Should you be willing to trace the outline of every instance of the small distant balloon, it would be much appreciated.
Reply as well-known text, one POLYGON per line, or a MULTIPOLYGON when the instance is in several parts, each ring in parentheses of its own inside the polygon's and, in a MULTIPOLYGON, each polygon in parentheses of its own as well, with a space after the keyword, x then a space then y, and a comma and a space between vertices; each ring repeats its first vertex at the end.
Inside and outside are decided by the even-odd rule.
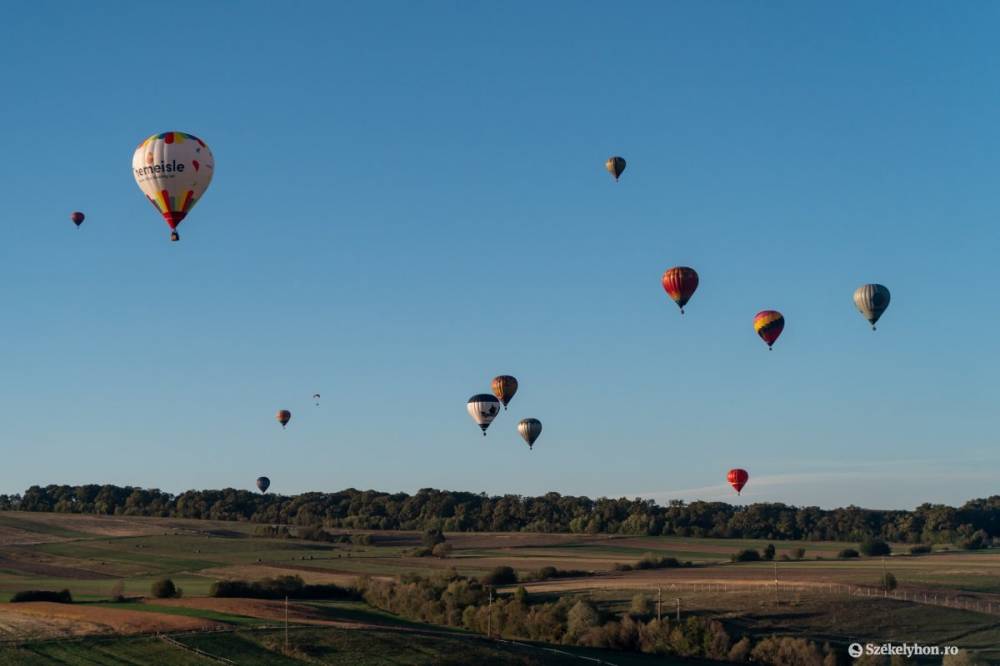
POLYGON ((607 170, 614 178, 617 183, 626 166, 626 160, 619 156, 611 156, 606 162, 605 166, 607 170))
POLYGON ((542 424, 537 418, 525 418, 518 423, 518 431, 522 438, 528 445, 531 450, 534 443, 542 432, 542 424))
POLYGON ((737 491, 738 495, 741 494, 741 490, 745 486, 749 479, 749 475, 747 471, 739 468, 735 468, 730 470, 727 475, 727 479, 733 488, 737 491))
POLYGON ((471 417, 479 425, 485 437, 487 429, 500 411, 500 402, 495 396, 488 394, 478 394, 471 397, 467 403, 467 410, 471 417))
POLYGON ((78 229, 85 219, 85 214, 79 211, 75 211, 71 214, 70 218, 78 229))
POLYGON ((256 484, 261 493, 266 493, 270 485, 270 481, 268 477, 263 476, 256 479, 256 484))
POLYGON ((505 375, 495 377, 492 381, 492 392, 501 402, 506 410, 508 405, 518 390, 518 382, 513 376, 505 375))
POLYGON ((754 318, 754 328, 757 333, 770 349, 781 334, 784 327, 784 319, 782 313, 772 310, 766 310, 758 313, 754 318))
POLYGON ((671 268, 664 272, 661 281, 663 288, 680 309, 681 314, 684 314, 684 307, 695 292, 699 284, 699 278, 697 272, 692 268, 680 266, 671 268))
POLYGON ((890 293, 887 287, 880 284, 864 284, 854 292, 854 302, 859 311, 872 326, 873 331, 876 323, 888 307, 890 302, 890 293))
POLYGON ((279 410, 276 415, 277 419, 283 428, 287 425, 290 420, 291 416, 291 412, 287 410, 279 410))

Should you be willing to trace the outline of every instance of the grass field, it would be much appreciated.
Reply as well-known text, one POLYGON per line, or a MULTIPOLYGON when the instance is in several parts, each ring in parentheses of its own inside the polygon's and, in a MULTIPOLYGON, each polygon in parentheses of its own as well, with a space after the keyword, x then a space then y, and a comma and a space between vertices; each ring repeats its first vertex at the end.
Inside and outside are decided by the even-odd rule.
MULTIPOLYGON (((775 542, 779 556, 800 547, 806 549, 806 560, 733 564, 729 556, 742 548, 763 548, 767 541, 592 535, 498 534, 448 534, 454 553, 447 559, 409 557, 406 551, 419 544, 419 534, 400 532, 373 533, 370 546, 252 537, 255 525, 227 522, 0 512, 0 597, 24 589, 69 589, 78 602, 69 607, 0 603, 0 639, 9 643, 0 653, 0 663, 208 663, 205 658, 148 635, 159 631, 192 632, 176 639, 216 655, 239 654, 238 663, 515 663, 533 663, 542 656, 522 653, 526 648, 468 643, 476 638, 451 631, 409 638, 397 632, 427 628, 355 602, 296 604, 292 623, 323 625, 294 628, 295 648, 287 655, 275 648, 276 633, 266 628, 280 620, 280 609, 266 605, 219 604, 228 600, 203 599, 214 580, 296 574, 308 582, 350 584, 358 575, 387 576, 455 569, 461 574, 480 575, 499 565, 510 565, 523 574, 546 566, 585 571, 590 575, 527 584, 530 597, 542 600, 566 594, 587 596, 607 611, 624 611, 635 593, 663 594, 665 613, 695 614, 720 618, 737 633, 795 635, 832 643, 902 641, 954 645, 973 650, 992 663, 1000 663, 1000 552, 941 550, 929 555, 838 560, 835 553, 856 543, 775 542), (184 589, 184 600, 108 603, 114 586, 123 584, 126 596, 146 595, 153 580, 168 576, 184 589), (688 568, 616 572, 617 564, 635 564, 646 552, 692 562, 688 568), (872 596, 885 568, 898 579, 900 600, 872 596), (449 662, 448 641, 463 641, 462 650, 481 650, 463 662, 449 662), (386 661, 386 655, 403 652, 409 660, 386 661), (943 607, 944 599, 967 608, 943 607)), ((613 663, 651 663, 638 657, 616 654, 613 663)), ((547 653, 542 664, 563 658, 547 653)))

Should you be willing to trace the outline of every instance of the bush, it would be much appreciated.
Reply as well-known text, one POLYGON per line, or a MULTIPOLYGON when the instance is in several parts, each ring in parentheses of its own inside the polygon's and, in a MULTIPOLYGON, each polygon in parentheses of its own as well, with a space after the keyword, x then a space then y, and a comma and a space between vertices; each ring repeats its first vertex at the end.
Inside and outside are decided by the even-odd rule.
POLYGON ((910 547, 909 551, 911 555, 917 555, 928 554, 932 552, 932 546, 928 544, 923 544, 910 547))
POLYGON ((350 542, 355 545, 361 545, 366 546, 372 544, 372 538, 370 534, 359 534, 357 535, 351 535, 350 542))
POLYGON ((422 535, 422 543, 425 547, 432 548, 438 544, 445 542, 445 537, 441 530, 436 528, 431 528, 424 531, 422 535))
POLYGON ((869 557, 876 556, 887 556, 891 554, 891 548, 887 542, 878 538, 867 539, 860 544, 859 549, 862 554, 869 557))
POLYGON ((421 547, 414 548, 403 551, 403 555, 410 557, 429 557, 433 555, 433 551, 431 548, 421 547))
POLYGON ((661 557, 651 553, 646 553, 634 566, 635 569, 641 570, 667 568, 677 568, 682 566, 679 560, 673 557, 661 557))
POLYGON ((524 576, 519 576, 519 580, 531 582, 543 581, 553 579, 582 577, 594 575, 591 571, 577 570, 562 570, 552 566, 547 566, 529 573, 524 576))
POLYGON ((757 550, 751 549, 744 549, 731 556, 731 560, 734 562, 752 562, 761 560, 761 555, 757 550))
POLYGON ((960 541, 957 545, 966 550, 975 550, 988 548, 990 546, 991 540, 988 533, 980 529, 975 532, 968 537, 960 541))
POLYGON ((847 548, 842 550, 838 553, 837 557, 841 559, 857 558, 860 556, 858 551, 852 548, 847 548))
POLYGON ((38 590, 29 590, 16 592, 11 598, 9 602, 16 603, 22 602, 43 601, 61 603, 72 603, 71 593, 67 588, 60 591, 38 590))
POLYGON ((881 578, 880 582, 883 590, 887 591, 892 591, 896 589, 898 585, 897 581, 894 575, 890 572, 886 572, 881 578))
POLYGON ((518 582, 518 578, 515 570, 509 566, 500 566, 495 568, 489 573, 484 576, 481 580, 484 585, 499 586, 513 584, 518 582))
POLYGON ((806 554, 806 549, 802 547, 798 547, 791 551, 792 559, 801 560, 805 558, 806 554))
POLYGON ((151 586, 150 595, 154 598, 162 599, 179 598, 182 596, 182 590, 174 584, 172 580, 168 578, 156 580, 151 586))
POLYGON ((440 558, 445 558, 449 557, 452 551, 452 545, 446 542, 440 542, 433 547, 432 552, 433 556, 440 558))
POLYGON ((776 550, 774 544, 768 544, 765 548, 763 552, 763 559, 767 561, 771 561, 774 559, 776 550))
POLYGON ((213 583, 209 591, 210 597, 277 599, 287 597, 297 599, 355 599, 359 596, 352 590, 332 584, 306 585, 300 576, 281 576, 252 582, 241 580, 224 580, 213 583))
POLYGON ((654 602, 650 596, 643 594, 637 594, 631 599, 630 613, 634 615, 644 617, 652 615, 654 608, 654 602))

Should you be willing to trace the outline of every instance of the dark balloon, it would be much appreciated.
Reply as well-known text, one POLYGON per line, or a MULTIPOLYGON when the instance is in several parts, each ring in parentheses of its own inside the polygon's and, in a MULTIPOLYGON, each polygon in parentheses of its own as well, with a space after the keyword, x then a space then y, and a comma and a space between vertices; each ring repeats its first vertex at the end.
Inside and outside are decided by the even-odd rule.
POLYGON ((770 349, 781 334, 783 330, 785 322, 782 313, 771 310, 758 312, 754 319, 754 328, 757 333, 770 349))
POLYGON ((619 156, 612 156, 606 162, 606 168, 609 173, 611 173, 617 182, 626 167, 626 163, 625 159, 619 156))
POLYGON ((282 426, 284 428, 290 420, 291 416, 291 412, 287 410, 278 410, 276 417, 279 422, 282 426))
POLYGON ((261 493, 266 493, 270 485, 270 481, 268 477, 261 476, 256 480, 256 484, 261 493))
POLYGON ((85 219, 85 214, 78 211, 76 211, 71 214, 70 218, 74 224, 78 227, 82 224, 85 219))
POLYGON ((696 290, 699 284, 699 278, 697 273, 694 269, 687 267, 674 267, 667 270, 662 276, 661 283, 665 291, 679 307, 682 314, 684 313, 684 307, 696 290))
POLYGON ((492 392, 502 403, 505 410, 516 393, 518 389, 518 381, 512 376, 506 375, 502 375, 494 378, 492 382, 492 392))

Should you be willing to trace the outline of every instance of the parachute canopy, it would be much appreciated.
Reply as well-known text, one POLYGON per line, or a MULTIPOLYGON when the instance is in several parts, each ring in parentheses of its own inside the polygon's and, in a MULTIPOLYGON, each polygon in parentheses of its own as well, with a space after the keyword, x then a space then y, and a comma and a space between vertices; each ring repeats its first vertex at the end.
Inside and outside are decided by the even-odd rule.
POLYGON ((754 318, 754 328, 757 333, 770 349, 781 334, 784 327, 784 319, 782 313, 772 310, 766 310, 758 313, 754 318))
POLYGON ((214 159, 208 146, 199 138, 182 132, 170 131, 151 136, 141 143, 134 152, 132 162, 133 174, 137 184, 147 198, 164 218, 172 231, 171 240, 180 240, 176 229, 200 199, 211 182, 214 172, 214 159))
POLYGON ((730 470, 727 475, 727 480, 737 492, 739 494, 748 481, 749 475, 747 471, 739 468, 735 468, 730 470))
POLYGON ((471 397, 467 403, 467 411, 473 419, 479 426, 485 437, 487 429, 500 411, 500 402, 495 396, 488 394, 478 394, 471 397))
POLYGON ((529 445, 529 449, 533 449, 533 444, 541 433, 542 429, 542 424, 538 419, 532 418, 525 418, 518 423, 518 431, 524 441, 529 445))
POLYGON ((685 306, 698 287, 699 279, 697 272, 692 268, 680 266, 671 268, 664 272, 661 282, 664 289, 679 307, 683 315, 685 306))
POLYGON ((888 307, 890 302, 890 293, 887 287, 880 284, 864 284, 854 292, 854 302, 859 311, 871 325, 874 331, 876 323, 888 307))
POLYGON ((506 410, 508 405, 518 390, 518 382, 513 376, 505 375, 495 377, 492 381, 492 392, 501 402, 506 410))

